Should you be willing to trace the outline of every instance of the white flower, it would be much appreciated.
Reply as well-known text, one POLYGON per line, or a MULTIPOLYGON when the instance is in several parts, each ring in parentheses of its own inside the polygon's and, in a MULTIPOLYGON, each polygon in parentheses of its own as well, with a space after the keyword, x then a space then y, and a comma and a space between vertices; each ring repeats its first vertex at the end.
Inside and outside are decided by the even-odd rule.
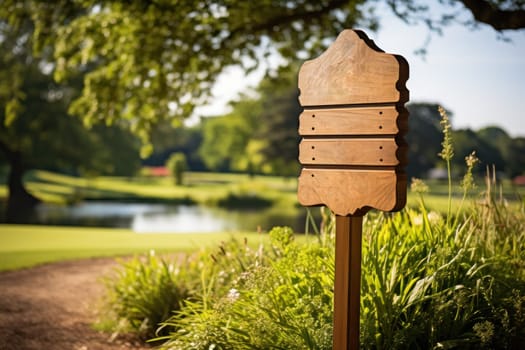
POLYGON ((418 215, 412 218, 412 221, 414 225, 419 226, 423 224, 423 218, 421 214, 418 215))
POLYGON ((227 297, 229 301, 233 302, 237 300, 240 296, 240 292, 237 289, 233 288, 229 290, 227 297))
POLYGON ((427 215, 427 217, 430 223, 433 224, 438 224, 442 219, 441 215, 437 212, 433 211, 430 211, 427 215))

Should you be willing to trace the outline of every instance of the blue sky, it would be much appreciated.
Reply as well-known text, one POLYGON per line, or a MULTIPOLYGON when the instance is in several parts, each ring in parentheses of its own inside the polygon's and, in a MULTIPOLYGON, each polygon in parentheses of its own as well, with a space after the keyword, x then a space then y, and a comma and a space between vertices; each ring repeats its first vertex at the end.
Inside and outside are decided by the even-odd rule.
MULTIPOLYGON (((381 20, 381 28, 377 33, 367 32, 380 48, 389 53, 400 54, 408 60, 410 67, 410 78, 407 83, 410 93, 410 102, 429 102, 438 103, 453 113, 452 120, 453 128, 470 128, 476 130, 483 127, 495 125, 502 127, 512 136, 525 136, 525 30, 506 32, 506 36, 513 41, 509 43, 498 40, 496 32, 486 25, 482 25, 476 30, 471 30, 459 25, 453 25, 445 28, 442 36, 434 34, 427 49, 425 60, 413 53, 425 43, 428 32, 424 26, 408 26, 387 11, 381 20)), ((255 86, 261 77, 261 72, 256 72, 248 76, 238 69, 230 69, 220 77, 214 90, 215 100, 210 106, 200 108, 196 113, 200 115, 213 115, 222 114, 227 108, 228 101, 235 98, 239 91, 244 91, 248 85, 255 86)))
POLYGON ((410 100, 416 102, 436 102, 453 112, 453 127, 477 129, 491 125, 501 126, 512 136, 525 136, 525 30, 505 33, 513 42, 504 42, 497 39, 497 33, 486 25, 481 25, 479 29, 473 31, 458 25, 445 28, 442 36, 433 34, 425 60, 412 53, 425 42, 427 31, 423 26, 414 27, 406 25, 392 16, 386 16, 381 23, 382 29, 377 33, 370 34, 378 46, 387 52, 400 54, 408 60, 410 67, 410 78, 407 84, 410 91, 410 100))

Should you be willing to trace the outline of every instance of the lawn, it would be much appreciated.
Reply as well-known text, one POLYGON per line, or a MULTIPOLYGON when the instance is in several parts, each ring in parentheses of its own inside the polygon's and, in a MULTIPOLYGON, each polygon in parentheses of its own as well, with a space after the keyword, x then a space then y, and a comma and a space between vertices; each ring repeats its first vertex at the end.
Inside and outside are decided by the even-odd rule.
MULTIPOLYGON (((0 225, 0 271, 33 266, 37 264, 63 260, 105 256, 121 256, 148 253, 151 249, 160 252, 189 252, 213 245, 230 238, 232 233, 202 234, 138 234, 126 229, 98 228, 42 226, 18 225, 0 225)), ((265 235, 253 233, 236 233, 235 235, 248 238, 253 243, 266 239, 265 235)))
POLYGON ((175 186, 172 179, 168 177, 110 177, 80 178, 39 170, 30 173, 26 180, 27 187, 33 194, 47 202, 60 203, 69 203, 87 199, 118 200, 182 202, 193 202, 203 204, 212 204, 232 194, 266 198, 276 204, 292 205, 295 200, 296 183, 295 179, 270 176, 250 176, 246 174, 189 172, 185 174, 184 186, 175 186))

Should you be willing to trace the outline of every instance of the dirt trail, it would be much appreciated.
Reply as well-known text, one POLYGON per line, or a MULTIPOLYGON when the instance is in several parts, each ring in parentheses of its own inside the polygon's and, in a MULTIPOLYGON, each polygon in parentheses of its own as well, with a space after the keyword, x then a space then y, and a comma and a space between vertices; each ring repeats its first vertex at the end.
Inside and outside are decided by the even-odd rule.
POLYGON ((100 278, 111 270, 116 263, 111 257, 54 263, 16 271, 0 272, 0 350, 42 350, 46 349, 61 350, 135 350, 152 349, 129 337, 117 339, 111 342, 109 334, 96 331, 90 326, 96 319, 97 304, 103 291, 103 286, 100 282, 100 278))

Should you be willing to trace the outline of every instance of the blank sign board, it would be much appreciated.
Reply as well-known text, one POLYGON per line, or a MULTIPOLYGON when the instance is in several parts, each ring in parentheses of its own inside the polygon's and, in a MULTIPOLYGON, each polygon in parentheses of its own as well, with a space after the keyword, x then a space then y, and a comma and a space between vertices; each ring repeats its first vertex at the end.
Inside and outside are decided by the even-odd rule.
POLYGON ((300 103, 304 109, 299 118, 299 133, 302 137, 299 149, 299 160, 303 167, 299 178, 298 193, 299 202, 306 206, 325 205, 338 215, 362 215, 371 208, 386 211, 394 211, 402 208, 406 201, 406 176, 404 171, 407 148, 402 135, 406 134, 408 114, 404 106, 408 99, 408 91, 405 86, 408 76, 408 63, 400 56, 383 53, 362 31, 346 30, 341 33, 333 44, 319 57, 304 63, 299 73, 300 103))

